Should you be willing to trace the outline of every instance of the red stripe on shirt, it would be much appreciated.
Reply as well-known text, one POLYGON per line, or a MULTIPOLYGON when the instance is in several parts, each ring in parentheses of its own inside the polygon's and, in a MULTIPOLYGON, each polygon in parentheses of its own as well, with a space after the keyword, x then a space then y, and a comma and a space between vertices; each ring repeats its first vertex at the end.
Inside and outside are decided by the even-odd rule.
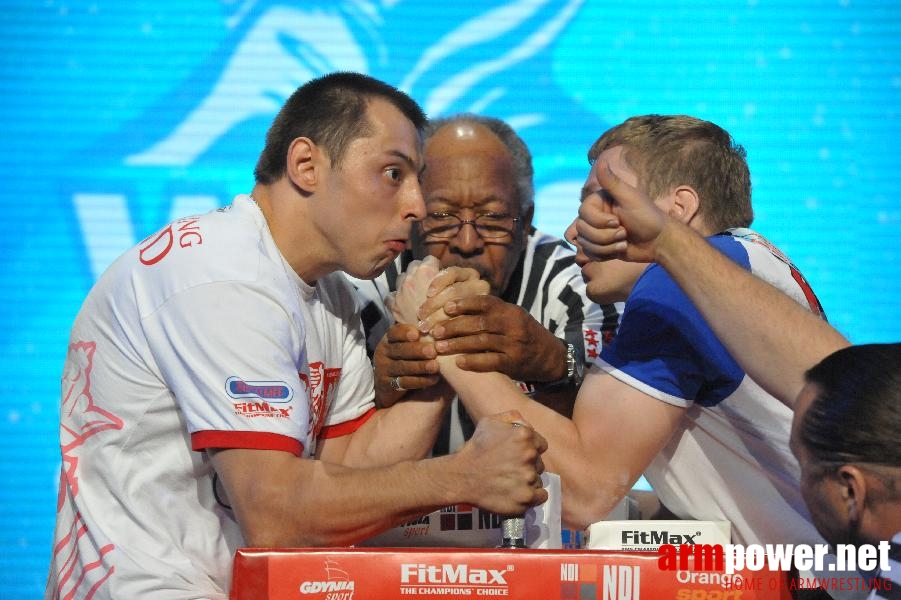
POLYGON ((824 311, 818 299, 809 284, 803 276, 793 265, 789 265, 790 269, 790 273, 803 292, 808 303, 810 310, 825 320, 826 316, 824 311))
POLYGON ((267 432, 245 431, 228 431, 206 430, 191 433, 192 449, 196 451, 212 448, 232 448, 274 450, 289 452, 299 457, 303 451, 303 446, 299 440, 284 435, 267 432))
POLYGON ((353 433, 367 421, 375 413, 376 409, 372 408, 361 416, 353 420, 330 426, 324 426, 319 434, 319 438, 323 439, 339 437, 353 433))

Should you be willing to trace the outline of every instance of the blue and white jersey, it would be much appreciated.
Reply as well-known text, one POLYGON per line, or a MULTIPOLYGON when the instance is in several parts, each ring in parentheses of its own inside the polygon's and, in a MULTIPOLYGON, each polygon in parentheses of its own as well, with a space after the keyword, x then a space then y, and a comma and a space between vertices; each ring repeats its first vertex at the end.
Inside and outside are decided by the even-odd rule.
MULTIPOLYGON (((732 524, 733 540, 738 543, 821 543, 799 492, 800 469, 788 446, 793 411, 753 382, 724 348, 690 300, 662 267, 653 264, 641 275, 626 303, 618 335, 602 351, 599 366, 616 378, 661 401, 687 408, 681 427, 644 473, 664 504, 680 517, 701 520, 729 520, 732 524)), ((709 238, 710 243, 743 267, 759 276, 822 316, 820 304, 799 272, 784 255, 759 235, 747 229, 734 229, 709 238)))

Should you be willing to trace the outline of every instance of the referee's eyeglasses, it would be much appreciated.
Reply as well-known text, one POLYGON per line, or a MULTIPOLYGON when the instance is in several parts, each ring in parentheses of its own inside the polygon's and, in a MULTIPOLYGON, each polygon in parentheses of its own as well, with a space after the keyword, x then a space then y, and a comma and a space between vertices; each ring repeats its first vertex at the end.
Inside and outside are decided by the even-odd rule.
POLYGON ((419 224, 426 241, 445 241, 455 237, 464 225, 472 225, 479 236, 484 240, 501 240, 511 238, 515 227, 520 218, 508 214, 490 213, 479 214, 474 219, 463 219, 456 214, 443 212, 427 213, 427 215, 419 224))

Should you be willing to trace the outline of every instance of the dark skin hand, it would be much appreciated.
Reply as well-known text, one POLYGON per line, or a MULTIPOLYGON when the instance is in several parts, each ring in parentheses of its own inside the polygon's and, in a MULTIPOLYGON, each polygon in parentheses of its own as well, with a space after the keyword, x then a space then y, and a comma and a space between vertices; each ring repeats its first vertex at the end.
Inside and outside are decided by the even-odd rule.
POLYGON ((420 340, 421 334, 415 326, 396 322, 388 330, 376 348, 373 357, 373 362, 375 369, 375 389, 377 406, 384 408, 393 405, 405 395, 405 391, 398 391, 392 388, 390 382, 393 377, 400 377, 400 383, 405 390, 423 389, 432 386, 440 382, 439 367, 436 359, 437 353, 431 340, 420 340))
MULTIPOLYGON (((429 387, 441 381, 436 351, 431 336, 426 335, 429 326, 420 321, 418 330, 412 323, 418 318, 411 311, 405 320, 410 324, 404 324, 393 306, 396 297, 389 297, 387 301, 389 307, 398 321, 391 326, 377 346, 373 355, 375 398, 377 406, 385 409, 404 397, 406 391, 429 387), (395 377, 399 378, 402 390, 396 389, 390 384, 395 377)), ((425 297, 432 301, 424 304, 438 306, 432 319, 441 320, 447 319, 439 307, 449 300, 471 295, 487 294, 489 289, 488 283, 482 280, 473 268, 449 267, 440 271, 432 280, 425 297)), ((398 280, 398 289, 402 288, 407 277, 405 272, 398 280)), ((428 256, 424 261, 432 261, 426 268, 434 268, 437 260, 428 256)))
MULTIPOLYGON (((444 311, 450 319, 434 326, 431 330, 437 352, 442 355, 459 355, 455 361, 461 369, 478 372, 501 372, 516 380, 549 382, 558 380, 566 376, 566 344, 556 337, 522 308, 514 304, 508 303, 495 296, 482 295, 454 299, 444 304, 444 311)), ((423 310, 429 309, 427 302, 423 310)))
MULTIPOLYGON (((449 318, 433 326, 427 317, 420 328, 430 329, 435 341, 420 338, 421 333, 415 327, 398 323, 392 326, 377 347, 374 355, 376 396, 379 407, 391 406, 405 395, 405 391, 395 391, 389 383, 396 375, 405 390, 421 389, 439 383, 437 356, 457 354, 456 363, 463 370, 504 373, 514 380, 536 382, 561 380, 566 374, 566 345, 520 307, 488 294, 453 298, 442 305, 449 318)), ((574 386, 566 385, 552 391, 543 390, 536 395, 537 400, 566 415, 571 414, 574 386)), ((446 296, 428 300, 423 306, 421 313, 430 314, 446 296)))

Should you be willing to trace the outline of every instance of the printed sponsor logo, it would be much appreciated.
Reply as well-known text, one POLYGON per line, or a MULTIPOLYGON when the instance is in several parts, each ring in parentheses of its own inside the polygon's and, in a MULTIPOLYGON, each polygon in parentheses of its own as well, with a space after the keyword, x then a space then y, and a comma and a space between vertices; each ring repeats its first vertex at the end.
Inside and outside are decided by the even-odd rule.
POLYGON ((505 576, 514 569, 513 565, 507 565, 505 569, 478 568, 466 563, 458 564, 443 563, 439 564, 411 563, 401 563, 400 568, 400 591, 402 595, 439 595, 458 596, 462 595, 493 596, 509 596, 509 585, 505 576))
POLYGON ((743 598, 741 590, 711 590, 683 588, 677 591, 676 596, 676 600, 740 600, 743 598))
POLYGON ((265 417, 288 418, 294 406, 283 407, 270 405, 268 402, 236 402, 234 406, 236 414, 245 417, 265 417))
POLYGON ((269 403, 287 403, 293 398, 293 390, 288 384, 282 381, 246 381, 238 377, 231 376, 226 381, 226 390, 229 396, 237 399, 258 398, 269 403))
POLYGON ((699 585, 718 585, 723 588, 728 590, 737 589, 747 589, 751 590, 755 589, 753 585, 746 585, 744 578, 741 574, 730 574, 714 571, 680 570, 676 572, 676 579, 679 583, 699 585))
POLYGON ((329 600, 335 600, 347 598, 352 598, 355 587, 355 581, 305 581, 300 585, 299 590, 301 594, 328 594, 329 600), (334 592, 344 592, 335 596, 334 592))
POLYGON ((603 569, 599 569, 597 564, 562 563, 560 573, 561 589, 560 600, 640 600, 641 585, 641 572, 639 566, 617 565, 603 565, 603 569))
POLYGON ((334 399, 340 379, 342 368, 327 368, 323 362, 318 361, 308 364, 308 373, 299 372, 300 381, 304 384, 310 403, 310 429, 313 439, 317 439, 324 424, 325 416, 334 399))
POLYGON ((336 560, 329 558, 324 561, 324 572, 321 578, 302 581, 297 590, 306 598, 310 600, 353 600, 355 591, 355 582, 350 576, 348 572, 341 568, 336 560))
POLYGON ((640 600, 640 567, 636 566, 612 565, 604 565, 603 592, 603 599, 628 600, 640 600))
POLYGON ((684 544, 689 545, 695 545, 694 538, 701 535, 700 531, 695 532, 695 534, 675 534, 671 533, 667 530, 650 530, 646 531, 628 530, 623 530, 621 536, 621 542, 624 546, 639 545, 652 545, 656 548, 663 544, 680 545, 684 544))
POLYGON ((427 535, 430 527, 430 517, 428 514, 403 524, 403 537, 408 538, 427 535))

